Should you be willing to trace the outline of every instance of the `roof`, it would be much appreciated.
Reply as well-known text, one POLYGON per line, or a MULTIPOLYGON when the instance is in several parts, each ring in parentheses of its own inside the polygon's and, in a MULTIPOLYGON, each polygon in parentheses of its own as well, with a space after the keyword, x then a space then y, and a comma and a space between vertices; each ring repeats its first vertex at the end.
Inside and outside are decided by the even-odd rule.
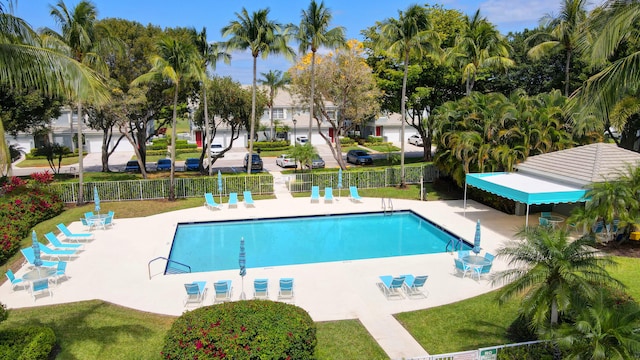
POLYGON ((559 183, 554 181, 525 174, 513 173, 477 173, 466 175, 466 184, 476 187, 486 191, 509 199, 527 204, 543 204, 566 203, 579 202, 583 201, 586 191, 580 187, 567 184, 559 183))
POLYGON ((596 182, 602 182, 619 177, 628 165, 637 166, 640 162, 640 153, 621 148, 612 143, 596 143, 530 157, 522 163, 516 165, 517 172, 521 174, 529 174, 558 181, 571 183, 582 186, 596 182))

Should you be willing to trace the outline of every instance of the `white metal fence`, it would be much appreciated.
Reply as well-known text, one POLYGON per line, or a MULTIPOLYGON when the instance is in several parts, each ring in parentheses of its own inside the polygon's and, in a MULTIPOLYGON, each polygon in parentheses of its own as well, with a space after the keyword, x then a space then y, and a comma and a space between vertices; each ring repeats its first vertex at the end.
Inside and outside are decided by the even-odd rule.
MULTIPOLYGON (((342 184, 342 188, 348 189, 351 185, 360 188, 379 188, 399 185, 401 181, 401 171, 399 167, 391 167, 384 169, 379 169, 367 171, 343 172, 342 184)), ((312 185, 323 187, 329 187, 338 188, 339 172, 310 172, 308 173, 298 173, 293 175, 288 185, 290 192, 310 192, 312 185)), ((421 181, 428 182, 433 182, 438 178, 439 174, 438 170, 434 165, 409 166, 405 167, 405 182, 408 184, 420 184, 421 181)))
MULTIPOLYGON (((255 194, 273 194, 273 175, 256 175, 254 176, 235 176, 222 178, 222 190, 220 191, 217 177, 182 178, 175 179, 175 193, 177 198, 202 197, 205 192, 210 192, 217 196, 221 194, 225 196, 232 192, 241 192, 248 190, 255 194)), ((169 197, 170 179, 154 179, 152 180, 137 180, 94 182, 84 183, 83 192, 86 201, 93 201, 93 186, 97 187, 101 201, 120 201, 161 199, 169 197)), ((69 183, 55 183, 50 185, 56 189, 65 203, 77 203, 78 185, 77 181, 69 183)))
POLYGON ((406 360, 498 360, 498 353, 500 349, 512 347, 527 346, 544 342, 545 341, 531 341, 529 342, 515 343, 482 348, 475 350, 466 351, 442 354, 425 356, 426 357, 416 357, 405 359, 406 360))

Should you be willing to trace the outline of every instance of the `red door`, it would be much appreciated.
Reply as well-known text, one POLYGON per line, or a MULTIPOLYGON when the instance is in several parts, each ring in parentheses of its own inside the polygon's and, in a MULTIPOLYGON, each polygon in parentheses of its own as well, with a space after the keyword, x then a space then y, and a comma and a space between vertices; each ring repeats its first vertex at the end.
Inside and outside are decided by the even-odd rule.
POLYGON ((334 130, 333 128, 329 128, 329 136, 331 140, 331 142, 334 142, 334 130))
POLYGON ((376 126, 375 131, 375 135, 376 137, 380 137, 382 133, 382 126, 376 126))
POLYGON ((197 131, 195 132, 196 138, 196 142, 198 147, 202 147, 202 133, 201 131, 197 131))

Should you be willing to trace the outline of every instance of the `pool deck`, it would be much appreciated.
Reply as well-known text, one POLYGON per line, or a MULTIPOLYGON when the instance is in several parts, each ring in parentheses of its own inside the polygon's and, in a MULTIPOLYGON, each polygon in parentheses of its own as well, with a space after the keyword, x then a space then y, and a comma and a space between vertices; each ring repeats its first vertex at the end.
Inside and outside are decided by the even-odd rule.
MULTIPOLYGON (((230 209, 225 204, 222 210, 208 210, 205 206, 140 218, 116 219, 113 228, 94 230, 95 240, 87 243, 78 257, 70 261, 67 268, 68 279, 53 287, 53 297, 43 296, 34 301, 26 290, 13 291, 7 281, 0 288, 0 299, 10 308, 30 307, 95 299, 99 299, 143 311, 178 316, 186 310, 182 303, 185 297, 184 284, 196 280, 206 280, 208 293, 204 305, 213 303, 213 282, 226 279, 232 280, 232 300, 239 300, 243 289, 238 270, 231 270, 162 276, 165 261, 152 262, 150 272, 148 266, 149 261, 158 257, 167 257, 178 222, 263 218, 319 214, 332 214, 377 211, 381 210, 381 198, 364 198, 360 204, 347 199, 348 191, 343 190, 341 198, 336 197, 333 203, 310 203, 310 198, 296 198, 276 192, 278 199, 255 201, 255 207, 247 207, 240 201, 238 207, 230 209)), ((359 319, 391 359, 419 357, 429 355, 394 318, 392 314, 448 304, 496 289, 486 279, 462 278, 455 274, 452 252, 436 254, 247 269, 247 274, 244 279, 244 291, 247 299, 253 298, 253 279, 268 278, 270 300, 277 300, 279 277, 293 277, 295 296, 293 303, 305 309, 315 321, 327 321, 344 319, 359 319), (377 285, 380 275, 396 275, 400 274, 429 275, 425 288, 429 295, 424 299, 387 300, 377 285)), ((480 219, 482 226, 482 251, 493 252, 504 242, 512 238, 516 228, 525 224, 523 216, 508 215, 472 201, 468 201, 465 218, 462 201, 431 201, 427 202, 393 199, 394 210, 412 210, 471 242, 474 237, 476 220, 480 219)), ((74 232, 84 232, 81 222, 75 222, 67 226, 74 232)), ((496 259, 492 271, 504 269, 506 264, 496 259)), ((21 277, 28 269, 24 266, 15 276, 21 277)), ((251 257, 251 249, 247 249, 247 256, 251 257)), ((300 241, 304 241, 304 234, 300 234, 300 241)))

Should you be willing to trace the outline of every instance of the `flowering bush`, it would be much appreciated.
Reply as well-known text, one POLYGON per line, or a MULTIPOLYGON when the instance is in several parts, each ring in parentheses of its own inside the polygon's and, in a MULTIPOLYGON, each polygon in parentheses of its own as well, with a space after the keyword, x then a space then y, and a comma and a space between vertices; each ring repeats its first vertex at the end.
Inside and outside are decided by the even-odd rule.
POLYGON ((166 337, 162 355, 164 359, 310 359, 315 359, 316 333, 315 325, 306 311, 294 305, 264 300, 251 300, 226 303, 200 308, 185 313, 174 322, 166 337))
POLYGON ((4 262, 17 251, 21 240, 28 235, 31 228, 38 223, 56 216, 64 210, 64 205, 56 194, 48 187, 44 185, 52 180, 44 173, 35 175, 34 180, 27 182, 19 178, 14 177, 6 180, 2 186, 3 194, 0 198, 0 264, 4 262))

